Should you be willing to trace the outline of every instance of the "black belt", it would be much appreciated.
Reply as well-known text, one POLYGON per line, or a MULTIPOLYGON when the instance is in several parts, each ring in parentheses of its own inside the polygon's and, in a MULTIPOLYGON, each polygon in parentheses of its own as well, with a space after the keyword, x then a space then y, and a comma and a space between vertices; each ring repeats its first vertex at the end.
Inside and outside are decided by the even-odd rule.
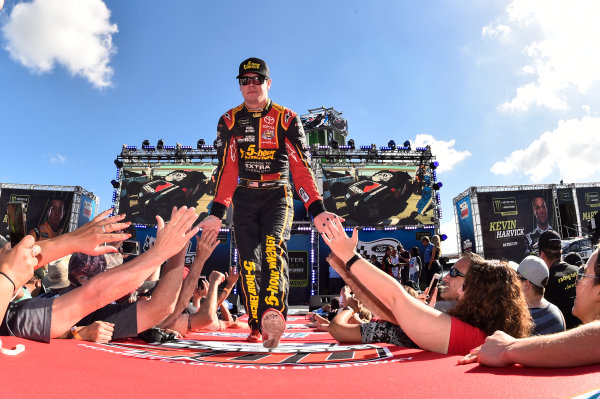
POLYGON ((268 188, 279 187, 284 186, 289 184, 288 180, 284 179, 278 180, 266 180, 262 181, 239 178, 238 181, 238 186, 246 187, 251 188, 268 188))

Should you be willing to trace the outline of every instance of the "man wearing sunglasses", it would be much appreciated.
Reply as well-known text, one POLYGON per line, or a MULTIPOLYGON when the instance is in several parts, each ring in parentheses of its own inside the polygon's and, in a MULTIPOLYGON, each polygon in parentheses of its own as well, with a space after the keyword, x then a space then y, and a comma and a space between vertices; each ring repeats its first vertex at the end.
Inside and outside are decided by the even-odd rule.
POLYGON ((268 348, 276 347, 284 330, 289 286, 287 245, 293 218, 292 192, 289 177, 291 171, 296 191, 313 217, 317 231, 327 233, 336 215, 326 211, 312 174, 304 130, 298 115, 291 110, 275 103, 269 99, 268 93, 271 86, 270 72, 265 62, 257 58, 249 58, 240 64, 237 78, 244 103, 226 112, 219 120, 215 144, 219 160, 214 176, 216 183, 215 195, 210 214, 199 226, 204 229, 218 231, 221 227, 221 220, 230 204, 234 205, 233 227, 238 251, 242 286, 242 300, 249 317, 249 321, 252 331, 248 338, 249 342, 261 342, 268 348))
POLYGON ((444 287, 440 292, 440 297, 446 301, 457 301, 459 297, 458 290, 464 284, 464 277, 473 262, 471 257, 472 253, 468 252, 465 252, 462 257, 458 259, 447 274, 443 277, 444 287))

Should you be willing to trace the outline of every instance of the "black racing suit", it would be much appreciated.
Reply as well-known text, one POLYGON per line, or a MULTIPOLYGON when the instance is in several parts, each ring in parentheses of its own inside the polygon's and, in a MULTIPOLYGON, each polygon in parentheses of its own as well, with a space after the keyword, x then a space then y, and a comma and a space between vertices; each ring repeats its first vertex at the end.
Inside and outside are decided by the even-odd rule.
POLYGON ((295 112, 269 101, 262 111, 249 112, 243 104, 225 113, 219 120, 216 144, 219 162, 214 174, 216 186, 211 214, 222 219, 232 199, 234 208, 233 225, 236 244, 238 250, 242 286, 241 298, 249 317, 250 328, 258 329, 260 318, 267 308, 279 309, 286 317, 289 285, 287 248, 293 216, 293 205, 288 174, 291 170, 295 188, 309 211, 314 217, 325 210, 322 199, 318 192, 311 169, 304 131, 300 119, 295 112))

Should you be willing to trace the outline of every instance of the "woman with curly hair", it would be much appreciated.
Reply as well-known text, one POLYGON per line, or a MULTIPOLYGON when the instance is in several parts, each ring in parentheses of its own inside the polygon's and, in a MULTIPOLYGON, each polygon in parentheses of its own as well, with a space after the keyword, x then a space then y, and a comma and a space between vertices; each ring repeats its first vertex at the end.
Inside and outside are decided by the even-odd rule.
POLYGON ((335 218, 331 221, 330 234, 323 234, 323 238, 332 251, 329 262, 336 269, 346 269, 370 291, 376 296, 383 306, 391 310, 396 322, 405 334, 418 347, 435 352, 454 355, 465 354, 471 349, 482 344, 486 336, 498 329, 511 331, 514 336, 523 337, 530 335, 533 324, 515 272, 506 262, 485 260, 481 258, 475 260, 465 275, 464 286, 459 291, 459 303, 451 314, 442 313, 406 293, 397 281, 376 268, 354 251, 359 237, 355 228, 351 238, 347 236, 339 219, 335 218))
POLYGON ((456 305, 447 314, 481 330, 487 335, 491 335, 497 330, 510 330, 515 336, 526 337, 530 335, 533 325, 528 309, 526 300, 519 285, 517 274, 506 262, 497 260, 485 260, 481 262, 475 261, 466 273, 463 287, 459 291, 459 299, 456 305))

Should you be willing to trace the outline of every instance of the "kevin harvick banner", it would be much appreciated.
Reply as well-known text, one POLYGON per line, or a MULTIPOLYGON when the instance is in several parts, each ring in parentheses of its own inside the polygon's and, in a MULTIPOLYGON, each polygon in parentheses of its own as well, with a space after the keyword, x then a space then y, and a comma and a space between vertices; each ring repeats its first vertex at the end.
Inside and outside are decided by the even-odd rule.
POLYGON ((551 189, 541 190, 487 192, 477 193, 485 258, 505 259, 514 261, 518 263, 529 254, 537 252, 537 244, 539 237, 544 231, 554 229, 554 211, 552 199, 552 193, 551 189))

